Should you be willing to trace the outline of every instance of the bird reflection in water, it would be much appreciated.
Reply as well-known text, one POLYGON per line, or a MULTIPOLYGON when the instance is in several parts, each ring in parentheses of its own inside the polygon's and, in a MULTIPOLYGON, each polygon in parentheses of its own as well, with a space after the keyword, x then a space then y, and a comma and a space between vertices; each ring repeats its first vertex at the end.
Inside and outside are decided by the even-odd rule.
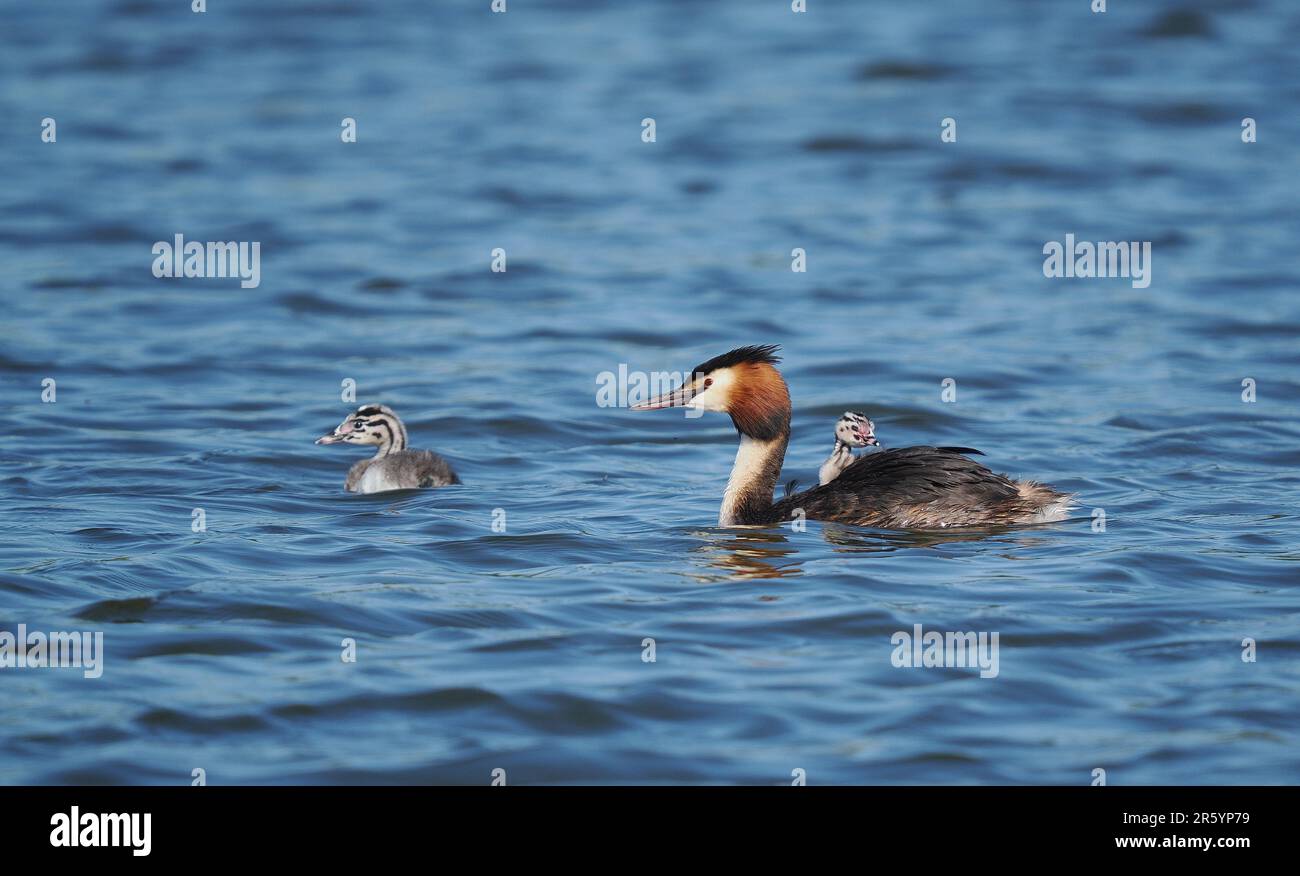
POLYGON ((754 528, 705 530, 692 533, 703 542, 693 549, 692 554, 702 559, 705 567, 722 571, 724 575, 701 573, 692 576, 702 581, 714 581, 732 578, 780 578, 802 575, 802 560, 787 561, 788 557, 798 552, 798 546, 790 543, 787 533, 777 527, 752 527, 754 528))
POLYGON ((826 522, 820 526, 821 536, 838 551, 853 553, 886 553, 907 549, 936 547, 949 544, 985 541, 1028 548, 1046 542, 1043 538, 1026 534, 1025 527, 1001 526, 923 530, 889 530, 869 529, 826 522))
POLYGON ((754 527, 699 530, 691 534, 702 542, 691 551, 703 567, 719 571, 725 574, 701 572, 692 576, 704 582, 740 578, 786 578, 804 575, 804 560, 799 558, 800 541, 810 538, 820 538, 838 553, 871 554, 921 548, 933 548, 948 544, 985 541, 1017 550, 1036 547, 1047 542, 1042 537, 1026 533, 1023 527, 994 527, 935 530, 880 530, 833 523, 816 523, 804 531, 794 532, 787 527, 754 527))

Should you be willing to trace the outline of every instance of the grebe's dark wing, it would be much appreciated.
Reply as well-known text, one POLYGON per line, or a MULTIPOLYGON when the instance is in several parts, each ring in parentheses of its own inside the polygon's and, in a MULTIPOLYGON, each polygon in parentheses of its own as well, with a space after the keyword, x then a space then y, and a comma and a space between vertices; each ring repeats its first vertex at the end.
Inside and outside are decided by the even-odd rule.
POLYGON ((963 447, 941 446, 935 449, 946 452, 957 453, 971 455, 985 455, 983 452, 973 448, 963 447))
POLYGON ((1003 475, 997 474, 952 448, 914 446, 864 454, 846 467, 836 480, 785 498, 773 505, 769 516, 776 521, 790 519, 796 509, 802 509, 808 519, 869 521, 867 525, 881 525, 872 521, 890 521, 903 516, 906 511, 930 504, 956 509, 987 506, 1014 499, 1018 494, 1018 487, 1003 475))

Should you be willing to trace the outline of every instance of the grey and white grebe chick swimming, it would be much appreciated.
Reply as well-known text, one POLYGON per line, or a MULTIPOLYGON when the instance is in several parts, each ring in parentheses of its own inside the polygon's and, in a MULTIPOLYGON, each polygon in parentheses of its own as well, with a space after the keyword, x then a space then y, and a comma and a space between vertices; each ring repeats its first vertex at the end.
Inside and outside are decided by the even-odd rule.
POLYGON ((874 423, 863 414, 847 410, 836 423, 835 432, 835 442, 832 453, 819 470, 819 485, 825 485, 836 479, 855 459, 852 452, 853 448, 880 445, 874 434, 874 423))
POLYGON ((719 514, 719 526, 769 525, 789 520, 801 513, 805 518, 893 529, 930 529, 956 526, 1026 524, 1064 520, 1072 498, 1048 486, 1029 481, 1015 481, 965 457, 969 449, 925 446, 889 449, 859 457, 834 480, 774 502, 773 495, 790 437, 791 402, 786 384, 776 367, 778 346, 740 347, 697 366, 683 385, 632 409, 647 410, 686 406, 729 414, 741 440, 719 514))
POLYGON ((404 426, 393 410, 383 405, 362 405, 331 432, 316 440, 316 444, 344 443, 374 446, 378 448, 374 457, 354 463, 345 479, 345 489, 350 492, 373 493, 395 490, 460 484, 460 480, 445 460, 429 450, 407 450, 407 434, 404 426))

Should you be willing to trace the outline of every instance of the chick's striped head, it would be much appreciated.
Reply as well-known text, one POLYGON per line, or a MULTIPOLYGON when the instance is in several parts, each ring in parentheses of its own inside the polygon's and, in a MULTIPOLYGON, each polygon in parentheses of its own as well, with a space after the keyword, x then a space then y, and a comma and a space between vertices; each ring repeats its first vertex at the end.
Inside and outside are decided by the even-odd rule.
POLYGON ((849 447, 875 446, 879 443, 874 434, 874 423, 864 415, 858 412, 846 411, 837 422, 835 430, 836 439, 849 447))
POLYGON ((390 451, 406 449, 407 439, 405 427, 392 409, 384 405, 367 404, 360 407, 341 422, 332 432, 317 439, 316 444, 327 444, 344 443, 377 446, 390 451))

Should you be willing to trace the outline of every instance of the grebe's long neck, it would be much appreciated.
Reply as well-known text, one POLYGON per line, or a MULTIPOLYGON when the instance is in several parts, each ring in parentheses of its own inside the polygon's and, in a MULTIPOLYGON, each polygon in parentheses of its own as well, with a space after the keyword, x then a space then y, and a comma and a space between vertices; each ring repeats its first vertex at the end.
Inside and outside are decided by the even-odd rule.
POLYGON ((376 431, 384 439, 377 449, 374 459, 379 459, 397 451, 405 450, 407 445, 407 436, 405 428, 401 421, 395 416, 382 413, 371 417, 368 426, 376 431))
POLYGON ((786 432, 772 439, 763 440, 741 433, 740 444, 724 495, 719 518, 719 526, 730 526, 764 522, 773 502, 774 490, 780 474, 790 435, 786 432))
POLYGON ((850 449, 846 444, 837 439, 831 455, 819 470, 819 485, 825 485, 836 479, 847 466, 853 462, 854 458, 850 449))
POLYGON ((791 404, 787 387, 778 371, 769 363, 750 366, 739 374, 732 387, 727 410, 740 437, 740 445, 724 496, 719 519, 720 526, 767 523, 772 512, 773 498, 790 435, 791 404))

